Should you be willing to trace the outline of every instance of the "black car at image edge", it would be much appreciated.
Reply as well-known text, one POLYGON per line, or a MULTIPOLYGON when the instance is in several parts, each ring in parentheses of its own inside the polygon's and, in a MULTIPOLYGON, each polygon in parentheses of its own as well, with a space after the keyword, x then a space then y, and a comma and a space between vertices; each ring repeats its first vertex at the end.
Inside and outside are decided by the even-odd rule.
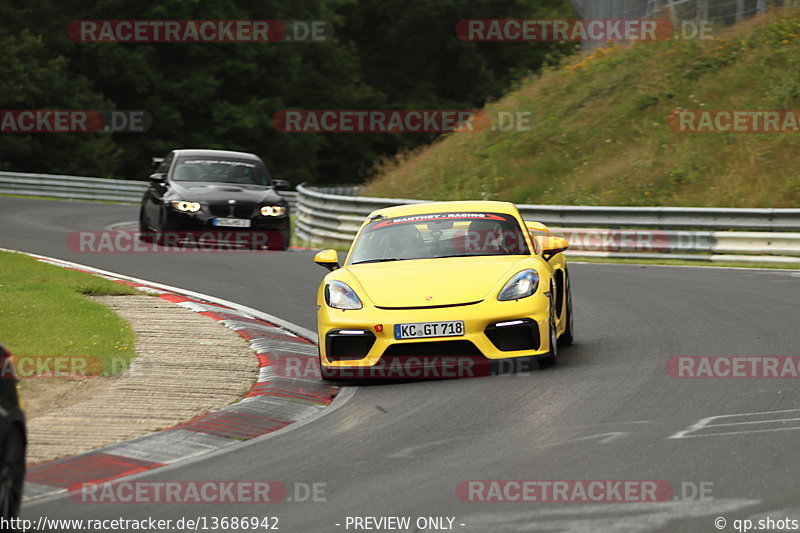
POLYGON ((13 358, 7 348, 0 344, 0 515, 6 520, 17 516, 21 504, 25 471, 25 457, 27 442, 25 419, 20 403, 17 390, 17 380, 13 365, 13 358))
POLYGON ((150 176, 150 184, 143 197, 140 211, 139 228, 145 238, 152 237, 163 245, 166 232, 223 232, 227 234, 245 232, 252 236, 258 235, 266 239, 266 248, 284 250, 288 248, 290 236, 289 203, 276 192, 290 188, 288 182, 271 178, 264 162, 257 155, 241 152, 200 149, 173 150, 163 160, 153 159, 159 164, 155 173, 150 176))

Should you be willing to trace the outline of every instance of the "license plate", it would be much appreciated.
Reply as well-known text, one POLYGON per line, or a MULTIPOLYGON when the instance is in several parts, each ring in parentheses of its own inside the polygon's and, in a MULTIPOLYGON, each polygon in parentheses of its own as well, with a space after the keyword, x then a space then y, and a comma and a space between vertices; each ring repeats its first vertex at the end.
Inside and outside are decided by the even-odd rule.
POLYGON ((444 321, 442 322, 435 322, 396 324, 394 326, 395 339, 429 338, 434 337, 446 337, 463 336, 465 332, 463 321, 444 321))
POLYGON ((251 226, 251 220, 247 219, 229 218, 216 218, 212 220, 214 226, 227 227, 246 227, 246 228, 251 226))

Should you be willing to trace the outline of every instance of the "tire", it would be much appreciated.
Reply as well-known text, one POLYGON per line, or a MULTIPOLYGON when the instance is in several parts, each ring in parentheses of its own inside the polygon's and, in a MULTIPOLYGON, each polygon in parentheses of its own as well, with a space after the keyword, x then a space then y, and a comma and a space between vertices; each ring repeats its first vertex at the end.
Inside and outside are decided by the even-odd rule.
POLYGON ((566 296, 565 300, 566 304, 566 329, 558 339, 558 344, 565 346, 573 344, 574 340, 574 318, 570 280, 568 272, 565 272, 565 284, 566 296))
POLYGON ((153 232, 153 240, 157 245, 161 246, 165 246, 165 237, 164 233, 166 222, 166 211, 162 208, 159 219, 159 223, 157 228, 155 232, 153 232))
POLYGON ((14 424, 10 428, 3 442, 2 457, 0 457, 0 513, 4 519, 8 520, 17 516, 19 511, 22 499, 23 483, 25 471, 25 444, 22 431, 18 425, 14 424))
POLYGON ((143 207, 140 208, 139 221, 139 240, 143 242, 152 242, 153 238, 152 233, 149 228, 149 222, 146 215, 143 207))
POLYGON ((318 363, 320 368, 321 378, 324 382, 325 381, 336 384, 340 384, 348 380, 336 375, 325 376, 325 368, 322 363, 321 353, 318 345, 318 363))
POLYGON ((288 250, 291 242, 291 232, 292 231, 288 230, 283 234, 284 241, 283 246, 279 249, 283 251, 284 251, 288 250))
POLYGON ((291 232, 289 231, 277 230, 281 235, 283 242, 281 246, 272 248, 272 247, 267 246, 266 250, 279 251, 284 251, 288 250, 290 244, 291 236, 291 232))
POLYGON ((558 356, 558 342, 555 313, 554 294, 551 289, 551 309, 549 321, 549 339, 550 349, 548 353, 542 356, 539 356, 539 362, 541 366, 548 366, 556 363, 558 356))

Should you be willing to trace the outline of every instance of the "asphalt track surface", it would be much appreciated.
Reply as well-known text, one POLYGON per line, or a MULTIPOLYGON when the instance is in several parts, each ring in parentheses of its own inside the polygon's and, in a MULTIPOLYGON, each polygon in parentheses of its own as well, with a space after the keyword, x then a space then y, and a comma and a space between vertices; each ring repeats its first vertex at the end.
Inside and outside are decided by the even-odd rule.
MULTIPOLYGON (((530 373, 475 379, 378 384, 359 387, 355 395, 338 409, 295 430, 252 441, 226 453, 139 475, 139 480, 279 480, 291 490, 295 483, 325 483, 325 502, 261 504, 81 504, 64 497, 26 505, 23 518, 172 518, 206 516, 277 516, 281 532, 354 531, 345 527, 347 516, 373 516, 454 517, 454 531, 715 531, 714 519, 724 517, 731 532, 737 519, 800 517, 800 463, 797 459, 800 401, 797 379, 676 379, 664 369, 670 356, 800 356, 800 276, 799 272, 575 264, 571 267, 577 330, 576 345, 561 350, 559 365, 530 373), (685 500, 654 503, 493 503, 460 501, 455 492, 459 481, 498 479, 553 480, 665 480, 691 497, 690 483, 713 482, 712 501, 685 500), (718 427, 670 439, 708 416, 747 415, 710 420, 718 427)), ((72 231, 98 231, 114 223, 136 220, 137 207, 0 198, 0 246, 47 255, 229 299, 314 329, 314 290, 325 272, 313 264, 311 252, 114 254, 83 254, 70 251, 65 241, 72 231)))

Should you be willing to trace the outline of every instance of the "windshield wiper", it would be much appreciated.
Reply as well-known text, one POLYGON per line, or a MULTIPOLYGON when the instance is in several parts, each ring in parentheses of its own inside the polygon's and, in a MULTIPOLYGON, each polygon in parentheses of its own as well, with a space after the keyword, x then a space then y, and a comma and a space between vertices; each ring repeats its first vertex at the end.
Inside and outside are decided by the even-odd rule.
POLYGON ((381 258, 379 259, 373 259, 355 262, 352 264, 357 265, 355 264, 377 263, 395 261, 399 261, 402 259, 396 258, 381 258))

